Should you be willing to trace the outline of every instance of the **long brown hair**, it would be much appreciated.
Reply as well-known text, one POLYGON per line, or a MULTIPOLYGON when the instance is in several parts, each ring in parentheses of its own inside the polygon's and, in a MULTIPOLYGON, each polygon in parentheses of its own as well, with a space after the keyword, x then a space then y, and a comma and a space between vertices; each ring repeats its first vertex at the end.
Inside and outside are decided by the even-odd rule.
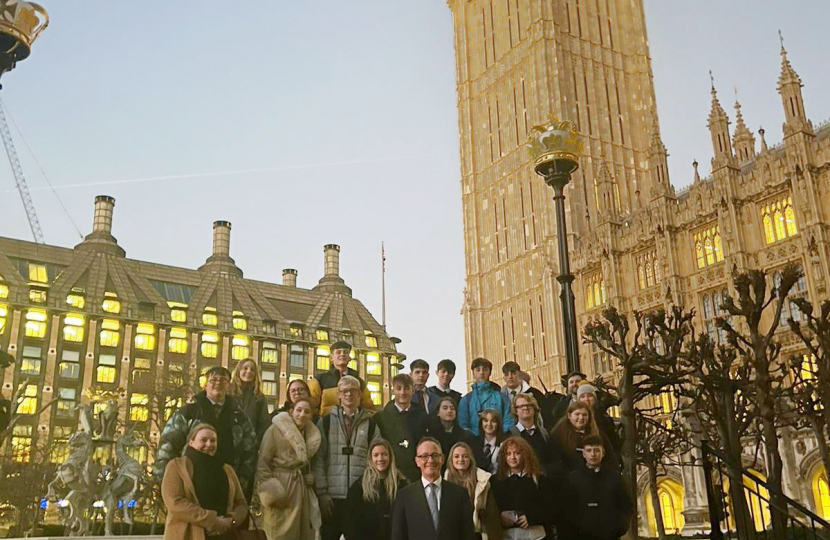
POLYGON ((243 365, 247 362, 251 362, 254 367, 255 377, 253 383, 247 383, 252 385, 254 396, 260 396, 264 395, 261 389, 261 379, 258 367, 256 363, 253 359, 248 358, 237 363, 234 369, 231 380, 229 393, 233 396, 242 396, 244 386, 247 384, 240 380, 240 373, 243 365))
POLYGON ((291 381, 290 381, 286 387, 285 394, 285 403, 283 408, 286 410, 290 409, 292 403, 290 397, 290 391, 291 387, 294 383, 298 383, 304 387, 307 396, 311 396, 310 388, 308 384, 305 380, 301 379, 296 379, 291 381))
POLYGON ((495 409, 486 409, 479 413, 479 433, 483 440, 485 438, 483 426, 483 420, 486 415, 491 415, 498 425, 496 431, 496 445, 500 447, 506 436, 503 429, 503 419, 501 413, 495 409))
POLYGON ((397 493, 398 485, 404 478, 403 474, 397 469, 396 465, 394 452, 390 443, 384 439, 377 439, 369 445, 366 466, 362 477, 361 484, 363 491, 363 499, 367 502, 374 502, 378 500, 380 496, 378 488, 379 480, 381 480, 390 503, 394 502, 397 493), (389 457, 389 464, 385 476, 381 476, 375 467, 371 459, 372 451, 376 446, 383 446, 387 450, 389 457))
POLYGON ((506 479, 511 472, 506 460, 507 452, 510 448, 515 447, 522 454, 523 468, 525 475, 532 477, 538 484, 538 477, 542 472, 542 467, 535 453, 527 441, 521 437, 510 437, 504 441, 498 456, 498 468, 497 477, 500 479, 506 479))
POLYGON ((594 417, 593 408, 582 402, 572 402, 568 408, 566 416, 561 419, 552 430, 551 434, 560 444, 564 449, 571 452, 576 451, 579 441, 588 436, 599 436, 599 432, 594 417), (575 429, 569 418, 570 414, 577 410, 585 410, 588 414, 588 422, 584 434, 578 433, 575 429))
POLYGON ((475 504, 475 493, 477 482, 477 465, 471 448, 467 443, 459 442, 452 446, 449 452, 447 469, 446 470, 446 479, 450 482, 459 485, 467 490, 473 504, 475 504), (470 460, 470 465, 467 470, 462 472, 455 468, 452 462, 452 458, 454 451, 458 448, 463 448, 467 453, 470 460))

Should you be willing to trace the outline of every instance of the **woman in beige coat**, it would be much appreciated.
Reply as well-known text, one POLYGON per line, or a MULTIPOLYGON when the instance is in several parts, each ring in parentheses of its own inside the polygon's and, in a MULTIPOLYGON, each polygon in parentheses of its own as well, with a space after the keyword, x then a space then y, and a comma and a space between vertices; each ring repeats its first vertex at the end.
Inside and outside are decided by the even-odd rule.
POLYGON ((214 427, 204 422, 195 426, 188 436, 188 445, 184 456, 173 459, 166 466, 161 487, 162 498, 167 509, 167 514, 164 535, 164 540, 204 540, 208 538, 225 538, 235 525, 244 522, 248 514, 248 507, 239 480, 233 469, 215 456, 217 445, 217 434, 214 427))
POLYGON ((314 540, 318 538, 321 524, 321 517, 317 499, 312 489, 313 475, 310 470, 310 461, 320 448, 322 435, 312 421, 313 409, 309 398, 301 398, 293 403, 290 411, 281 413, 274 417, 272 423, 264 435, 259 454, 257 473, 258 492, 263 508, 263 527, 269 540, 314 540))

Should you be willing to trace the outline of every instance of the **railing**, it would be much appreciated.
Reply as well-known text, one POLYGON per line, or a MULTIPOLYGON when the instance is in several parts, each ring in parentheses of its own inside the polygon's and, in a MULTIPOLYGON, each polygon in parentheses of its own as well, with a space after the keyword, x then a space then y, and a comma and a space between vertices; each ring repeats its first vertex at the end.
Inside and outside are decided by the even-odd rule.
MULTIPOLYGON (((758 475, 731 462, 726 455, 704 442, 700 446, 711 528, 711 540, 724 540, 734 538, 742 540, 830 540, 830 524, 796 501, 781 493, 776 493, 773 487, 758 475), (729 483, 741 479, 743 499, 734 504, 729 495, 729 483)), ((732 493, 739 492, 733 489, 732 493)))

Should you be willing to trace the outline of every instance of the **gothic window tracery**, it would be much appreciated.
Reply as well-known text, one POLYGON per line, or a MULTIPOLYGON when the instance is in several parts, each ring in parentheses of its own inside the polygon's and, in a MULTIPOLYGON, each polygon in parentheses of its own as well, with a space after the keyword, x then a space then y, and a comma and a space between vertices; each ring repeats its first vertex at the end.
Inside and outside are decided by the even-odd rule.
POLYGON ((761 206, 760 212, 764 231, 765 241, 767 245, 777 242, 786 238, 791 237, 798 233, 798 228, 796 222, 793 206, 792 197, 788 196, 781 199, 768 202, 761 206))
POLYGON ((700 230, 694 234, 693 238, 696 260, 698 270, 719 262, 723 261, 723 252, 720 233, 719 226, 715 225, 700 230))
POLYGON ((640 290, 644 290, 661 283, 661 275, 657 259, 656 249, 652 249, 637 256, 635 260, 638 285, 640 290))

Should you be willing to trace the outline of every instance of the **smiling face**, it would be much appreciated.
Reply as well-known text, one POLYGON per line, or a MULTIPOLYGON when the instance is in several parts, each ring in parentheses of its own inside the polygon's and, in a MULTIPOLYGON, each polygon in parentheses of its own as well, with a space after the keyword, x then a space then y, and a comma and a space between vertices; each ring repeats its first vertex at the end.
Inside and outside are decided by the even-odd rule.
POLYGON ((589 420, 589 413, 585 410, 580 408, 572 411, 568 416, 570 422, 574 428, 578 431, 582 431, 587 427, 589 420))
POLYGON ((360 400, 360 389, 361 388, 346 384, 340 384, 338 387, 338 394, 340 401, 342 407, 349 411, 353 411, 358 407, 360 400))
POLYGON ((579 396, 578 401, 584 403, 590 407, 594 407, 596 400, 596 395, 592 393, 588 392, 579 396))
POLYGON ((524 425, 528 427, 532 426, 534 424, 536 411, 532 403, 528 400, 522 397, 517 397, 515 403, 518 420, 524 425))
POLYGON ((505 450, 505 460, 511 472, 522 472, 524 469, 524 457, 522 449, 518 446, 514 444, 508 444, 505 450))
POLYGON ((217 436, 214 430, 205 428, 198 431, 188 443, 191 447, 198 451, 211 456, 215 455, 217 448, 217 436))
POLYGON ((442 369, 438 369, 436 372, 438 383, 442 388, 449 389, 452 381, 454 377, 455 373, 442 369))
POLYGON ((449 400, 441 401, 438 411, 438 416, 441 421, 448 424, 456 422, 457 414, 456 407, 453 401, 449 400))
POLYGON ((389 453, 386 447, 380 444, 378 444, 372 448, 370 458, 372 464, 378 473, 384 473, 388 470, 390 461, 389 453))
POLYGON ((573 375, 568 379, 567 384, 569 394, 575 397, 576 392, 581 381, 584 380, 582 376, 578 375, 573 375))
POLYGON ((239 379, 244 383, 250 383, 255 381, 257 372, 256 371, 256 364, 251 360, 245 360, 241 366, 239 372, 239 379))
POLYGON ((350 350, 341 348, 342 349, 336 349, 331 351, 331 358, 332 364, 336 369, 342 373, 346 372, 348 368, 348 364, 351 360, 350 355, 350 350))
POLYGON ((418 445, 416 452, 416 463, 420 470, 423 477, 431 481, 433 481, 440 476, 444 460, 444 457, 440 446, 431 441, 425 441, 418 445))
POLYGON ((499 428, 499 424, 496 418, 491 414, 485 414, 482 419, 482 428, 484 432, 485 436, 490 438, 495 437, 499 428))
POLYGON ((208 398, 212 401, 218 403, 223 403, 228 392, 230 380, 228 376, 219 372, 214 372, 209 375, 205 385, 205 391, 208 398))
POLYGON ((310 397, 305 385, 300 380, 295 380, 290 383, 288 390, 289 401, 292 403, 296 402, 299 398, 304 397, 310 397))
POLYGON ((504 378, 505 384, 508 388, 512 390, 518 388, 521 384, 521 379, 519 371, 506 371, 504 374, 504 378))
POLYGON ((310 403, 304 400, 295 404, 290 414, 296 426, 301 429, 310 423, 313 415, 310 403))
POLYGON ((452 467, 461 472, 467 471, 470 468, 471 462, 470 456, 466 448, 462 447, 457 447, 452 451, 451 460, 452 467))
POLYGON ((397 405, 405 409, 409 407, 411 402, 412 394, 412 386, 399 383, 395 383, 393 391, 394 395, 394 400, 397 405))

